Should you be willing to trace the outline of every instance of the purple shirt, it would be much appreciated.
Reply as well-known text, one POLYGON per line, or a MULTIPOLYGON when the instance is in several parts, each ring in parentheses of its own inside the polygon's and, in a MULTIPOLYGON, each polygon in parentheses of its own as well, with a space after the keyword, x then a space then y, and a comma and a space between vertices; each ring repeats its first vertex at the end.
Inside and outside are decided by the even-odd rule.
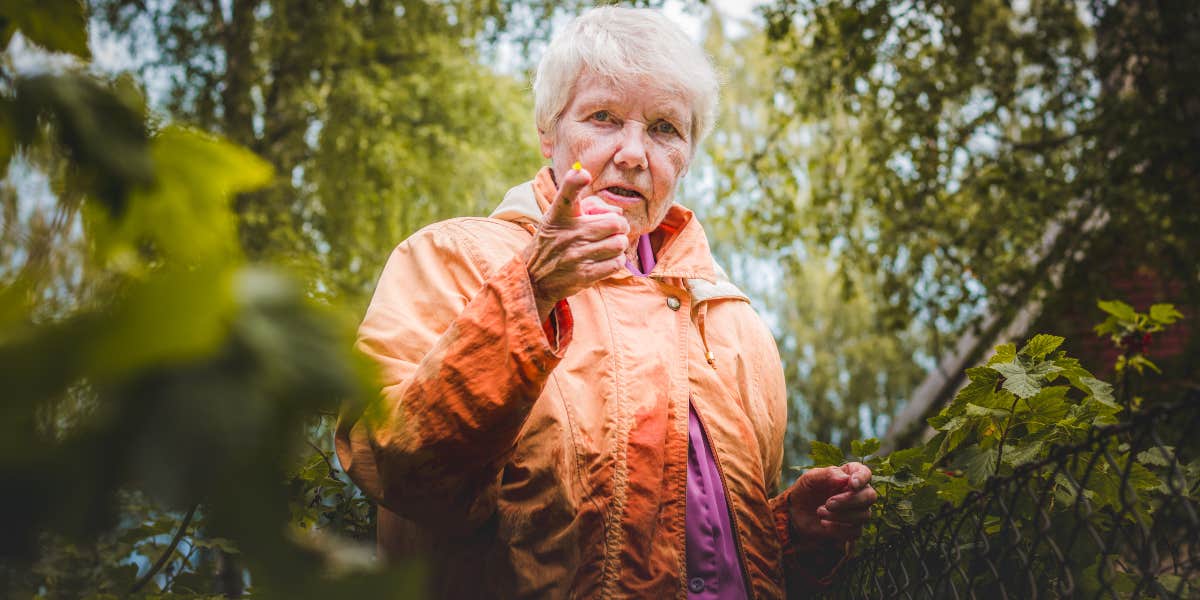
MULTIPOLYGON (((687 580, 689 600, 738 600, 747 598, 721 475, 694 408, 689 403, 689 439, 685 512, 687 580)), ((643 271, 630 260, 626 265, 634 275, 643 276, 653 270, 655 263, 649 236, 643 234, 638 241, 637 252, 643 271)))

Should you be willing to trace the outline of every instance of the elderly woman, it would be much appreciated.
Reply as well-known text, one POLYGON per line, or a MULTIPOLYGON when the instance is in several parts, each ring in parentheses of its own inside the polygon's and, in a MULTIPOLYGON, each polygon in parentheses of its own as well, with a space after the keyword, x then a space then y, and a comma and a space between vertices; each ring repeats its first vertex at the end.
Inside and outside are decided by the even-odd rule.
POLYGON ((351 476, 379 505, 379 548, 389 558, 416 551, 432 561, 436 597, 538 598, 597 597, 774 598, 805 593, 828 577, 864 524, 875 496, 868 469, 860 464, 809 470, 782 493, 772 496, 781 472, 786 403, 781 365, 772 337, 746 299, 713 262, 703 229, 691 211, 673 202, 675 190, 715 117, 716 74, 702 51, 660 13, 646 10, 598 8, 578 18, 552 40, 539 67, 533 92, 541 150, 551 163, 530 182, 512 189, 490 218, 462 218, 429 225, 398 246, 390 257, 360 331, 359 346, 383 368, 382 402, 359 415, 344 415, 337 434, 338 455, 351 476))

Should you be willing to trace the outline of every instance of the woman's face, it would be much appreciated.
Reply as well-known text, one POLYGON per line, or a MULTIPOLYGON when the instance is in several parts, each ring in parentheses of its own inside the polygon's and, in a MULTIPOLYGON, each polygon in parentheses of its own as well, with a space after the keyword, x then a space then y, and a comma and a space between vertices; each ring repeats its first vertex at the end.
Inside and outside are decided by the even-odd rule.
POLYGON ((663 219, 672 202, 677 182, 686 173, 691 155, 691 106, 680 93, 663 89, 646 77, 616 83, 586 70, 576 82, 573 93, 552 131, 540 133, 542 152, 552 163, 555 173, 562 176, 576 160, 593 175, 593 182, 581 194, 600 196, 605 202, 622 208, 631 230, 630 238, 653 231, 663 219))

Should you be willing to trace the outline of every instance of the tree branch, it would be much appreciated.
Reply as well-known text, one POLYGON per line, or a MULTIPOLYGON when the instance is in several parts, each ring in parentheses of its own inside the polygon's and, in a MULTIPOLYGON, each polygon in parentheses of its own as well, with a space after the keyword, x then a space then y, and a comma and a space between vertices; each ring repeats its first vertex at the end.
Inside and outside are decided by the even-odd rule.
POLYGON ((182 539, 198 507, 198 504, 193 504, 185 516, 173 538, 164 551, 157 560, 145 574, 140 577, 130 589, 129 594, 133 594, 137 592, 157 574, 169 559, 182 539))

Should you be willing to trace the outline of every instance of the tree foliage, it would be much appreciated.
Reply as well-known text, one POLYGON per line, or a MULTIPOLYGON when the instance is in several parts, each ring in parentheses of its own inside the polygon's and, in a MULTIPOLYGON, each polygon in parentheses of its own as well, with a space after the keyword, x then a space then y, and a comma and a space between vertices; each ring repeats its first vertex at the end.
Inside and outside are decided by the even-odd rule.
POLYGON ((324 470, 304 461, 306 433, 343 401, 369 398, 367 370, 349 353, 351 322, 307 298, 302 286, 274 271, 247 265, 239 241, 235 197, 271 183, 272 166, 240 146, 195 130, 151 121, 135 87, 126 77, 103 81, 86 73, 82 4, 53 3, 5 6, 0 18, 6 44, 16 35, 77 57, 66 68, 33 75, 16 71, 6 51, 0 76, 0 153, 6 166, 45 170, 53 195, 29 197, 5 185, 3 289, 0 293, 0 378, 6 390, 1 417, 0 475, 7 481, 2 510, 9 517, 0 540, 0 581, 7 597, 112 597, 168 591, 186 595, 243 591, 248 567, 252 589, 267 596, 327 596, 338 592, 407 594, 421 579, 408 571, 337 576, 327 541, 310 533, 315 525, 330 525, 326 506, 338 510, 336 529, 366 532, 365 503, 326 462, 324 470), (55 247, 60 240, 72 241, 66 253, 55 247))
POLYGON ((889 307, 889 320, 898 327, 914 317, 935 324, 951 335, 987 306, 1000 312, 1022 302, 1032 288, 1054 285, 1046 275, 1046 264, 1087 258, 1068 272, 1071 289, 1107 290, 1105 264, 1147 265, 1184 282, 1195 300, 1198 213, 1193 208, 1200 193, 1195 122, 1200 108, 1192 89, 1200 71, 1194 57, 1200 49, 1200 12, 1192 2, 959 1, 907 1, 778 0, 764 11, 772 50, 779 58, 774 118, 779 135, 755 159, 766 200, 760 209, 774 224, 761 237, 782 246, 798 238, 837 248, 841 266, 878 274, 867 290, 889 307), (815 145, 806 162, 787 160, 798 146, 815 145))
POLYGON ((697 157, 680 196, 700 214, 713 247, 734 280, 750 294, 775 334, 788 385, 789 423, 785 452, 788 465, 805 463, 809 439, 832 441, 848 450, 850 439, 883 433, 890 417, 923 374, 915 359, 930 342, 919 326, 896 331, 884 325, 885 304, 869 293, 870 272, 850 262, 837 269, 836 250, 803 236, 784 240, 784 228, 804 225, 780 219, 771 201, 786 182, 776 175, 787 165, 806 161, 813 151, 797 129, 781 130, 775 120, 775 74, 781 63, 769 50, 769 39, 755 23, 732 23, 714 12, 706 25, 705 46, 725 78, 717 127, 697 157), (797 138, 787 154, 777 153, 773 144, 789 135, 797 138))
POLYGON ((528 1, 442 3, 423 0, 385 0, 352 3, 299 0, 238 0, 228 3, 197 1, 156 3, 98 0, 94 5, 98 20, 127 44, 152 48, 137 65, 146 81, 166 81, 164 110, 173 118, 224 135, 267 159, 275 168, 275 177, 266 189, 240 197, 237 204, 240 243, 250 258, 291 265, 319 292, 363 305, 389 249, 424 224, 462 214, 485 214, 513 183, 526 180, 539 164, 528 98, 517 80, 481 68, 478 47, 506 32, 507 16, 520 6, 530 17, 546 18, 556 3, 528 1))

